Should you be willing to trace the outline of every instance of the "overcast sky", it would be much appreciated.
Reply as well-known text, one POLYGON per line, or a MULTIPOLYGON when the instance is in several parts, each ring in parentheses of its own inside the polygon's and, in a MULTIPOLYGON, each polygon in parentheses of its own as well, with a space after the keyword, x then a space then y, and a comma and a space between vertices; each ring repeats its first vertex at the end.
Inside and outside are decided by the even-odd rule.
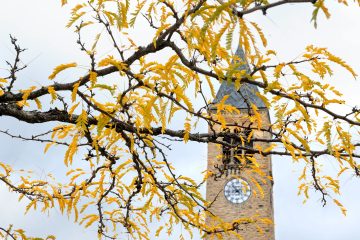
MULTIPOLYGON (((22 46, 29 49, 25 55, 23 62, 29 64, 28 70, 21 75, 21 80, 30 85, 37 85, 46 80, 53 67, 61 63, 65 63, 84 58, 77 54, 76 35, 64 27, 68 17, 68 9, 60 8, 60 0, 45 1, 37 0, 0 0, 0 67, 4 67, 4 60, 13 57, 13 51, 10 44, 8 35, 12 34, 18 38, 22 46)), ((303 206, 303 199, 297 196, 297 178, 299 174, 299 167, 293 164, 290 158, 273 157, 275 182, 274 191, 276 234, 276 240, 351 240, 360 239, 360 181, 351 175, 346 176, 342 189, 342 195, 340 199, 349 211, 347 217, 342 216, 340 210, 331 204, 322 209, 318 194, 312 194, 312 198, 303 206)), ((271 47, 279 53, 279 61, 291 60, 301 54, 306 45, 311 44, 329 48, 333 53, 341 57, 353 66, 356 71, 360 74, 360 27, 360 8, 331 7, 333 17, 327 21, 320 17, 318 29, 314 29, 310 23, 311 13, 311 8, 304 5, 291 5, 269 10, 268 17, 256 14, 252 17, 261 23, 265 30, 271 47)), ((57 235, 59 239, 73 240, 78 239, 96 239, 95 230, 85 230, 69 221, 56 210, 49 216, 31 211, 25 216, 23 215, 25 202, 17 203, 17 195, 8 193, 6 189, 0 185, 0 227, 6 227, 12 222, 17 228, 23 228, 32 234, 52 234, 57 235)), ((0 160, 11 163, 18 168, 27 167, 35 169, 40 176, 48 171, 55 173, 59 173, 57 169, 62 165, 62 156, 54 150, 44 157, 41 148, 34 144, 16 141, 0 135, 0 160)), ((206 145, 189 144, 179 146, 172 151, 169 157, 175 162, 179 171, 198 179, 206 164, 206 145), (189 163, 193 166, 190 170, 189 163)), ((348 104, 353 106, 359 104, 360 96, 360 85, 358 81, 350 78, 348 73, 342 78, 333 79, 332 83, 344 93, 348 104)), ((0 122, 0 129, 11 129, 31 134, 37 127, 24 124, 1 117, 0 122)), ((143 30, 137 34, 144 34, 143 30)), ((205 127, 201 130, 206 131, 205 127)))

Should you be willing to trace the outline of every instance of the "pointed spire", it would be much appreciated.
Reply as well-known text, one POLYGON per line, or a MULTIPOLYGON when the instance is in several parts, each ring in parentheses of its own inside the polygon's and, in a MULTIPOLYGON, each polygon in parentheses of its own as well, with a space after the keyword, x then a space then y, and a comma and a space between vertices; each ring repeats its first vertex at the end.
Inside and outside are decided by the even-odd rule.
POLYGON ((238 70, 246 70, 246 73, 249 74, 250 74, 250 68, 247 60, 246 57, 244 50, 239 46, 241 45, 239 45, 235 53, 235 56, 237 56, 242 64, 238 68, 238 70))
MULTIPOLYGON (((256 94, 258 92, 258 88, 254 85, 246 83, 243 83, 238 91, 236 91, 235 87, 233 82, 223 81, 219 89, 213 102, 215 104, 221 101, 225 95, 229 95, 225 103, 233 106, 239 109, 248 109, 251 104, 255 104, 259 108, 266 108, 266 105, 264 103, 256 94)), ((235 54, 240 60, 242 64, 236 69, 241 70, 246 70, 246 74, 250 74, 250 68, 245 55, 243 49, 239 46, 235 54)))

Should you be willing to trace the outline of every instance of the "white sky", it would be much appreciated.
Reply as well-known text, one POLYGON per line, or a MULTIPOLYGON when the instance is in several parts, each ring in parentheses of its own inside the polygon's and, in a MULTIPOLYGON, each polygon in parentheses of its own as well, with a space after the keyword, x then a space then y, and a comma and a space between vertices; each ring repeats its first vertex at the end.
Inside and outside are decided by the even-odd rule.
MULTIPOLYGON (((20 80, 30 85, 36 85, 46 79, 53 67, 59 64, 81 59, 76 42, 76 35, 64 27, 68 17, 68 10, 60 7, 60 0, 50 1, 0 0, 0 67, 4 67, 4 60, 12 57, 12 50, 9 40, 8 34, 12 34, 18 38, 22 46, 29 49, 25 55, 23 61, 30 64, 20 80)), ((348 216, 343 218, 339 209, 331 204, 322 209, 318 194, 314 194, 307 204, 303 205, 301 197, 297 197, 297 178, 299 174, 296 166, 292 164, 290 159, 273 157, 275 182, 274 191, 276 233, 276 240, 351 240, 360 239, 359 225, 360 221, 360 181, 351 176, 346 177, 343 186, 341 200, 348 210, 348 216)), ((323 21, 323 16, 320 17, 319 25, 316 31, 310 23, 311 9, 304 5, 291 5, 269 10, 267 18, 257 13, 252 17, 263 25, 271 47, 279 53, 279 62, 292 59, 301 54, 306 45, 311 43, 320 46, 327 47, 335 54, 342 57, 360 73, 359 57, 360 51, 360 30, 358 26, 360 22, 360 7, 351 8, 339 7, 334 4, 330 9, 334 16, 328 21, 323 21)), ((55 234, 60 239, 74 240, 79 239, 97 239, 94 230, 83 230, 56 210, 49 216, 42 214, 31 212, 24 216, 25 202, 18 203, 16 195, 7 193, 6 189, 0 185, 0 227, 7 227, 11 222, 16 227, 23 228, 32 234, 55 234)), ((0 135, 0 161, 6 161, 12 163, 19 168, 26 166, 40 171, 48 171, 57 172, 58 161, 62 163, 62 158, 56 150, 43 157, 41 148, 34 144, 16 141, 0 135)), ((195 177, 204 169, 206 162, 206 145, 189 144, 175 149, 170 156, 176 164, 180 171, 195 177), (188 165, 194 166, 189 170, 188 165)), ((335 79, 331 82, 344 93, 349 105, 359 104, 360 96, 360 83, 352 78, 347 74, 342 78, 335 79)), ((10 120, 10 118, 0 118, 0 129, 12 129, 31 134, 32 130, 36 127, 10 120)))

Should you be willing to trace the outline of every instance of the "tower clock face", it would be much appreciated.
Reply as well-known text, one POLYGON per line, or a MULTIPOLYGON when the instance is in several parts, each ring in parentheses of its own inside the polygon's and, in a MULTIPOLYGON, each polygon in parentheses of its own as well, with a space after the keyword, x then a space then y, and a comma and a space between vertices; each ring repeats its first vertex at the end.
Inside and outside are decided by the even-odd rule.
POLYGON ((248 200, 251 194, 251 188, 249 184, 249 183, 242 179, 238 178, 234 179, 233 179, 226 183, 225 187, 224 188, 224 192, 226 199, 235 204, 239 204, 244 202, 248 200))

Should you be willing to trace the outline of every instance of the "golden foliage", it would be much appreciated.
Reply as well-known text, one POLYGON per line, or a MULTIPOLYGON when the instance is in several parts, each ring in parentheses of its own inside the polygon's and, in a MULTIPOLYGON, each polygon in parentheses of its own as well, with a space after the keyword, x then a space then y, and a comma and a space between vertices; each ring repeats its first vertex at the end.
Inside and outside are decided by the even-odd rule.
MULTIPOLYGON (((11 79, 0 78, 0 100, 13 97, 9 104, 16 103, 19 111, 24 107, 32 109, 21 113, 41 115, 34 122, 61 122, 46 134, 51 135, 47 140, 35 138, 45 144, 44 153, 51 147, 65 146, 63 158, 66 171, 66 180, 57 182, 51 175, 48 182, 33 179, 36 175, 15 172, 11 166, 0 162, 0 177, 16 188, 21 200, 24 196, 32 198, 26 208, 26 213, 31 209, 44 211, 57 207, 63 213, 73 217, 87 228, 97 225, 99 233, 119 239, 119 233, 126 232, 133 239, 150 239, 150 236, 173 238, 175 226, 180 223, 191 237, 195 229, 205 236, 222 240, 224 232, 237 238, 243 238, 234 227, 243 224, 254 224, 261 233, 260 223, 272 224, 270 220, 255 216, 240 218, 228 223, 209 213, 207 207, 211 204, 201 195, 200 186, 213 176, 214 172, 204 172, 203 183, 177 173, 168 156, 169 142, 177 141, 222 144, 223 137, 213 129, 221 129, 223 135, 228 128, 237 128, 241 131, 250 130, 248 137, 240 136, 242 148, 253 139, 262 140, 257 134, 262 131, 272 139, 262 146, 256 143, 252 148, 254 154, 245 157, 254 163, 247 169, 257 177, 251 178, 254 197, 264 197, 265 193, 262 184, 273 179, 258 165, 257 158, 273 154, 284 155, 305 165, 298 178, 300 183, 298 192, 306 201, 314 188, 332 199, 345 216, 346 208, 332 196, 340 195, 342 175, 359 170, 357 145, 354 135, 359 133, 355 126, 360 126, 360 112, 355 108, 347 115, 341 115, 331 110, 333 106, 343 106, 345 102, 341 93, 329 83, 328 78, 336 76, 336 64, 356 79, 357 75, 350 65, 324 48, 311 45, 306 47, 305 53, 290 61, 280 60, 275 50, 269 49, 266 35, 259 23, 247 20, 242 14, 250 14, 271 3, 267 1, 260 4, 254 0, 238 1, 219 1, 91 0, 74 3, 66 27, 74 27, 81 45, 83 31, 89 31, 92 41, 88 50, 86 43, 80 47, 90 59, 89 66, 81 65, 85 76, 69 78, 72 82, 20 89, 18 93, 7 93, 6 88, 11 79), (263 110, 250 103, 248 109, 238 109, 228 103, 229 95, 223 96, 214 104, 217 86, 225 81, 234 84, 236 89, 251 84, 261 89, 256 94, 270 110, 274 120, 270 126, 265 125, 263 110), (318 159, 321 155, 337 160, 338 172, 333 175, 323 174, 318 159), (139 28, 150 37, 145 45, 132 36, 134 28, 139 28), (231 51, 234 41, 244 49, 247 59, 240 59, 231 51), (228 124, 231 115, 241 117, 249 126, 228 124), (197 133, 199 123, 206 123, 211 133, 197 133), (154 230, 149 227, 151 222, 159 221, 166 222, 154 230), (248 61, 251 68, 250 72, 242 68, 248 61), (15 174, 21 174, 17 181, 10 181, 15 174), (50 109, 41 110, 49 105, 45 100, 51 98, 50 109), (147 19, 149 26, 139 19, 139 15, 147 19), (212 219, 214 224, 205 223, 206 216, 212 219), (110 51, 99 48, 110 44, 110 51), (143 30, 150 27, 152 36, 143 30)), ((325 0, 319 0, 314 4, 313 19, 315 26, 319 11, 330 17, 325 0)), ((56 66, 48 78, 52 81, 64 70, 78 66, 74 62, 56 66)), ((246 163, 244 154, 239 154, 238 159, 246 163)), ((16 230, 23 239, 24 230, 16 230)), ((348 4, 343 0, 339 4, 348 4)), ((62 5, 69 4, 63 0, 62 5)))
POLYGON ((75 63, 70 63, 66 64, 62 64, 54 68, 54 69, 52 73, 48 78, 51 80, 55 79, 56 76, 61 72, 69 68, 75 67, 78 65, 75 63))

